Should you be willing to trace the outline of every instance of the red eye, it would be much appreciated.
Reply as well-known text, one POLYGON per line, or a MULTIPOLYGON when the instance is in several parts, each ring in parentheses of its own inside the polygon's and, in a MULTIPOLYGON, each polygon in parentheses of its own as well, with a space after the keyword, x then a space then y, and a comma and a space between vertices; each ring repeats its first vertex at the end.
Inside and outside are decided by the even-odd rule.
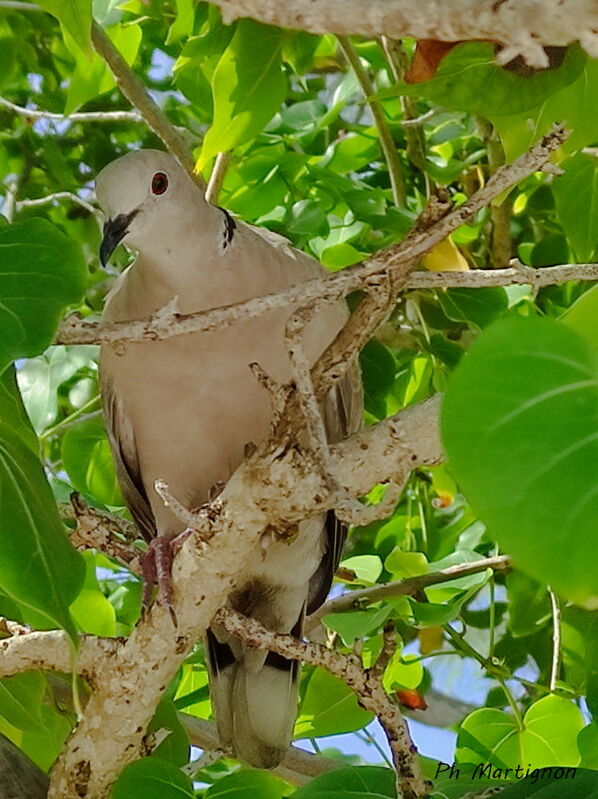
POLYGON ((167 190, 168 186, 168 178, 166 174, 162 172, 158 172, 154 174, 152 179, 151 186, 152 193, 156 195, 161 195, 167 190))

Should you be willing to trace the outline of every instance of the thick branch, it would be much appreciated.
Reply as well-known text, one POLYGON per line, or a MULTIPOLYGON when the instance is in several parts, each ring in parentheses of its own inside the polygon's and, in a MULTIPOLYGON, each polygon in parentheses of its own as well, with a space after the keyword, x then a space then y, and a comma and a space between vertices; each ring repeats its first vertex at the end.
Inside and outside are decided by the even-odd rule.
POLYGON ((507 45, 509 59, 521 54, 531 66, 548 67, 548 61, 542 46, 563 45, 578 39, 591 56, 598 56, 598 35, 596 31, 596 8, 594 0, 470 0, 390 0, 295 0, 291 3, 286 0, 210 0, 221 8, 225 23, 240 17, 251 17, 265 23, 319 33, 351 34, 374 38, 382 34, 395 38, 435 39, 449 42, 488 39, 507 45))
MULTIPOLYGON (((180 665, 210 622, 216 610, 224 604, 239 573, 261 535, 271 525, 292 524, 333 506, 336 498, 308 455, 293 447, 284 452, 260 450, 237 470, 213 504, 213 514, 208 517, 214 533, 207 544, 190 535, 174 563, 174 605, 179 627, 174 628, 168 611, 157 603, 118 650, 117 656, 99 665, 85 715, 53 770, 49 799, 103 799, 117 775, 126 764, 140 755, 142 738, 156 704, 180 665), (97 728, 103 735, 98 739, 97 728)), ((375 483, 395 475, 402 460, 411 467, 438 462, 442 456, 437 427, 438 399, 432 399, 366 430, 331 450, 331 459, 340 483, 355 496, 361 496, 375 483)))
POLYGON ((325 279, 317 278, 291 287, 281 292, 251 299, 238 304, 185 314, 160 311, 148 318, 131 322, 87 323, 75 318, 65 319, 54 343, 67 344, 107 343, 121 341, 151 341, 194 332, 222 329, 238 321, 256 317, 274 309, 300 304, 304 306, 321 298, 337 299, 367 284, 369 280, 385 273, 391 274, 396 290, 401 286, 416 260, 441 241, 504 190, 541 168, 566 136, 562 130, 555 130, 510 165, 500 168, 484 187, 477 192, 465 203, 452 211, 423 233, 409 237, 403 242, 384 249, 365 262, 333 274, 325 279))
MULTIPOLYGON (((38 669, 53 671, 69 672, 72 667, 72 658, 67 635, 61 631, 48 631, 46 632, 28 632, 0 640, 0 677, 5 677, 26 671, 38 669)), ((118 639, 103 639, 86 636, 81 639, 77 662, 78 673, 92 681, 97 665, 113 657, 119 643, 118 639)))

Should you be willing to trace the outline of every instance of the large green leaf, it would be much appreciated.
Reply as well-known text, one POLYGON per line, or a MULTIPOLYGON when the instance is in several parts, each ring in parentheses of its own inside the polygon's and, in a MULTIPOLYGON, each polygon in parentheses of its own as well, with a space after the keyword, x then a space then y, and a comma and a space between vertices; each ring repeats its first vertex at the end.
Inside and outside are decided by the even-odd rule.
POLYGON ((2 553, 0 560, 0 590, 21 606, 24 620, 41 629, 61 626, 74 637, 75 631, 68 607, 77 594, 84 576, 84 565, 81 557, 70 544, 58 515, 55 502, 40 462, 26 443, 5 421, 0 423, 0 546, 2 553))
POLYGON ((9 361, 25 356, 37 355, 50 344, 66 307, 79 301, 84 291, 86 270, 79 246, 46 220, 36 218, 9 226, 0 227, 0 371, 4 369, 9 361))
POLYGON ((259 771, 242 769, 219 780, 207 789, 204 799, 246 799, 251 796, 257 799, 280 799, 288 794, 288 784, 273 775, 259 771))
POLYGON ((587 59, 584 69, 574 82, 561 88, 535 107, 521 113, 509 115, 493 115, 492 109, 488 109, 487 115, 498 130, 508 162, 513 160, 542 136, 548 132, 554 123, 565 123, 571 134, 563 146, 564 152, 572 152, 594 142, 598 136, 598 114, 588 113, 588 109, 595 108, 598 101, 598 59, 587 59))
POLYGON ((396 798, 395 776, 392 770, 386 768, 369 766, 363 766, 338 769, 324 774, 314 779, 299 789, 292 795, 294 799, 392 799, 396 798))
POLYGON ((316 669, 310 678, 295 727, 295 738, 316 737, 351 732, 364 727, 373 719, 373 713, 364 710, 359 706, 355 695, 343 681, 321 669, 316 669))
POLYGON ((14 365, 9 365, 0 377, 0 421, 9 424, 13 432, 17 433, 30 448, 33 452, 37 453, 39 444, 23 403, 18 387, 14 365))
POLYGON ((562 63, 558 68, 540 71, 532 76, 521 77, 497 64, 494 45, 486 42, 473 42, 457 46, 443 58, 433 78, 425 82, 413 84, 402 84, 382 92, 379 96, 390 96, 397 93, 410 94, 429 99, 445 107, 489 117, 513 115, 535 107, 564 87, 576 80, 584 68, 586 57, 582 49, 577 45, 569 47, 562 63))
POLYGON ((573 769, 553 768, 530 775, 526 780, 514 785, 508 785, 499 795, 500 799, 598 799, 598 772, 585 769, 573 769))
POLYGON ((560 221, 579 262, 590 260, 598 248, 598 160, 593 156, 577 153, 562 164, 564 174, 555 179, 552 188, 560 221))
POLYGON ((59 20, 62 26, 70 35, 82 51, 89 57, 92 53, 91 36, 92 14, 92 0, 39 0, 38 4, 59 20))
POLYGON ((212 83, 214 102, 214 120, 204 139, 198 167, 202 168, 217 152, 228 150, 253 138, 274 115, 282 103, 285 89, 285 78, 281 68, 282 45, 284 34, 281 29, 261 24, 246 18, 239 23, 233 38, 223 54, 215 70, 212 83))
POLYGON ((519 567, 541 582, 548 583, 573 600, 595 605, 598 601, 598 570, 587 568, 595 556, 598 495, 595 477, 598 458, 598 361, 584 339, 562 323, 537 318, 500 320, 486 330, 458 366, 448 386, 442 411, 442 435, 451 470, 490 533, 515 560, 519 567))
POLYGON ((491 761, 494 766, 501 768, 531 767, 536 768, 551 766, 577 766, 581 759, 576 743, 577 736, 584 725, 582 714, 574 704, 561 697, 549 695, 532 704, 526 712, 521 729, 514 716, 497 709, 485 708, 473 711, 462 723, 457 740, 456 758, 458 762, 475 764, 491 761))
POLYGON ((195 795, 190 778, 183 773, 178 767, 167 761, 154 757, 140 759, 126 767, 119 777, 112 790, 111 799, 133 799, 133 797, 143 797, 143 799, 194 799, 195 795))

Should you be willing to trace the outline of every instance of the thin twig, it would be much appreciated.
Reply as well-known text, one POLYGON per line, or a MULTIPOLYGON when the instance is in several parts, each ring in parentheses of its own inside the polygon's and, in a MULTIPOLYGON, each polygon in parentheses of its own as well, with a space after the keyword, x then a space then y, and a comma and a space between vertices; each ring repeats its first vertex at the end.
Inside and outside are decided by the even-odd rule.
POLYGON ((218 197, 223 184, 226 173, 231 156, 230 150, 218 153, 207 185, 205 196, 207 202, 214 205, 218 204, 218 197))
POLYGON ((20 211, 25 208, 36 207, 47 205, 56 205, 62 200, 67 200, 76 204, 83 208, 99 220, 103 219, 101 212, 94 206, 74 193, 66 191, 60 191, 39 198, 17 201, 15 210, 20 211))
POLYGON ((43 119, 61 122, 117 122, 121 121, 132 122, 143 122, 143 118, 137 110, 129 111, 85 112, 79 112, 67 115, 37 109, 33 109, 17 105, 0 96, 0 106, 4 107, 24 117, 36 120, 43 119))
POLYGON ((406 191, 397 148, 392 136, 384 110, 380 101, 373 98, 375 90, 372 82, 348 36, 340 35, 336 37, 346 58, 353 70, 369 106, 376 126, 380 143, 387 165, 393 196, 394 205, 401 208, 406 208, 406 191))
POLYGON ((306 620, 306 628, 308 632, 316 626, 324 616, 356 608, 383 600, 398 596, 413 596, 427 587, 491 569, 498 571, 504 571, 510 569, 510 559, 506 556, 496 556, 475 561, 456 565, 438 571, 407 578, 402 580, 351 591, 329 600, 306 620))
POLYGON ((173 514, 189 529, 199 534, 203 539, 208 532, 205 522, 201 515, 188 509, 170 492, 168 484, 163 480, 155 480, 154 487, 166 507, 170 508, 173 514))
POLYGON ((561 653, 561 615, 558 597, 549 586, 548 591, 550 598, 552 610, 553 636, 553 647, 550 682, 549 685, 551 692, 554 692, 556 689, 560 671, 561 653))

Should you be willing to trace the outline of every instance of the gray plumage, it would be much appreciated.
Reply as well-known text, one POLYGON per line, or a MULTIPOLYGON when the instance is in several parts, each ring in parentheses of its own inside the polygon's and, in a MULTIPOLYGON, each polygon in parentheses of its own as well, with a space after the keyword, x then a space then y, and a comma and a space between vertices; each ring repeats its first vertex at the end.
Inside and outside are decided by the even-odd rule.
MULTIPOLYGON (((277 381, 284 383, 292 377, 282 334, 291 309, 286 307, 214 332, 201 332, 148 343, 128 343, 124 349, 101 347, 100 370, 106 423, 124 497, 145 539, 175 536, 184 526, 154 491, 154 480, 165 479, 174 495, 190 509, 206 501, 212 486, 227 479, 244 458, 245 445, 267 437, 272 413, 269 395, 250 372, 249 363, 256 361, 277 381)), ((175 161, 164 153, 150 150, 131 153, 106 167, 97 178, 97 197, 108 219, 102 253, 104 259, 121 239, 139 252, 136 261, 118 278, 107 299, 103 319, 112 321, 144 318, 170 304, 183 313, 232 304, 308 280, 324 271, 315 260, 289 246, 282 238, 233 220, 224 210, 208 205, 197 187, 175 161)), ((266 651, 248 649, 217 627, 206 633, 212 701, 222 741, 233 746, 238 757, 255 766, 270 768, 280 761, 290 741, 296 712, 299 665, 266 651)), ((297 536, 286 543, 273 536, 264 537, 249 559, 228 602, 275 632, 301 634, 304 613, 313 611, 327 595, 346 533, 332 514, 316 516, 300 524, 297 536)), ((327 397, 323 410, 330 441, 339 440, 359 428, 361 417, 361 384, 354 370, 327 397)), ((302 342, 312 363, 335 337, 348 315, 341 303, 328 306, 305 329, 302 342)))

